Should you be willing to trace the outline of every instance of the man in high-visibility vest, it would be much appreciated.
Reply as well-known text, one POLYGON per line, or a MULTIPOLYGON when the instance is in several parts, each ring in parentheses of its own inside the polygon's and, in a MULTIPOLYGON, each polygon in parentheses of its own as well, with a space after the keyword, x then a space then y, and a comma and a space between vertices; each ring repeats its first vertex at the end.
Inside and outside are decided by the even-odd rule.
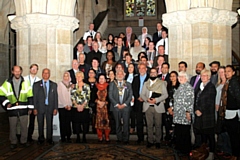
POLYGON ((28 112, 31 112, 31 109, 33 109, 33 94, 31 86, 29 82, 25 81, 23 77, 21 76, 22 72, 22 67, 20 66, 13 66, 12 69, 12 76, 4 82, 0 88, 0 101, 3 107, 7 112, 9 116, 10 132, 10 133, 11 149, 15 149, 17 147, 17 143, 18 141, 16 136, 17 126, 18 120, 20 123, 21 137, 20 141, 21 145, 25 146, 26 148, 27 144, 27 137, 28 131, 27 127, 28 121, 28 112))

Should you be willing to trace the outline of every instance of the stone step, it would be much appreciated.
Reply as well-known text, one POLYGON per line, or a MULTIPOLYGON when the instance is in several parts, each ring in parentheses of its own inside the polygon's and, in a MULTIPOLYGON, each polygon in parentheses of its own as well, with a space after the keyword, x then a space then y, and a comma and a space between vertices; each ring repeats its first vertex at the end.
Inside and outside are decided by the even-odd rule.
MULTIPOLYGON (((118 34, 122 32, 125 33, 126 33, 126 29, 127 25, 126 27, 108 27, 104 34, 103 35, 104 38, 107 38, 108 34, 112 33, 114 36, 118 36, 118 34)), ((142 27, 132 27, 133 31, 133 33, 135 33, 138 37, 141 33, 141 31, 142 27)), ((153 27, 147 27, 148 29, 148 33, 152 35, 153 35, 154 32, 156 32, 156 28, 155 26, 153 27)))

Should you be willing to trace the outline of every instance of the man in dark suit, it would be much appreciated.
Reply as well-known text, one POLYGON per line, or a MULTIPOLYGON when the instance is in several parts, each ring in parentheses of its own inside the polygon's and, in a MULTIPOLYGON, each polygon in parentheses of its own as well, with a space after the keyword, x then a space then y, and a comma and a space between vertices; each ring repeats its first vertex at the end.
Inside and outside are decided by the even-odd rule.
POLYGON ((83 48, 84 50, 84 45, 81 43, 80 42, 77 46, 77 50, 75 51, 73 55, 73 59, 79 60, 79 55, 80 53, 87 54, 85 53, 84 53, 83 48))
POLYGON ((163 45, 159 45, 158 48, 158 50, 156 56, 154 58, 153 63, 153 67, 156 67, 158 64, 157 65, 158 57, 161 56, 164 58, 164 62, 168 62, 168 55, 165 55, 164 45, 163 47, 163 45))
POLYGON ((123 41, 121 37, 118 37, 117 44, 117 46, 113 48, 113 51, 117 53, 118 53, 119 60, 118 58, 117 60, 115 56, 115 59, 117 61, 124 59, 123 58, 123 51, 125 50, 125 46, 123 46, 123 41))
POLYGON ((196 95, 202 81, 201 82, 200 74, 203 69, 205 69, 205 64, 202 62, 198 62, 200 63, 197 63, 195 71, 197 75, 193 76, 190 81, 191 86, 192 85, 194 89, 195 96, 196 98, 196 95))
MULTIPOLYGON (((194 102, 196 102, 196 100, 197 94, 200 89, 200 85, 202 81, 201 80, 200 75, 202 70, 205 69, 205 64, 201 62, 200 62, 198 63, 197 63, 195 71, 197 75, 193 76, 190 80, 190 84, 193 86, 194 90, 195 100, 194 102)), ((200 147, 201 143, 201 136, 194 128, 193 130, 195 138, 195 142, 194 147, 200 147)), ((194 106, 196 105, 195 103, 194 106)))
POLYGON ((160 39, 161 41, 162 35, 162 23, 158 22, 157 25, 157 33, 156 31, 153 35, 153 40, 155 46, 160 39))
POLYGON ((80 71, 79 70, 78 66, 79 68, 79 64, 77 60, 75 58, 72 62, 72 69, 68 70, 68 71, 70 74, 72 84, 76 84, 76 77, 75 76, 76 72, 80 71))
POLYGON ((134 100, 134 104, 133 109, 131 113, 131 126, 130 133, 133 132, 133 131, 135 127, 135 120, 136 118, 137 126, 136 124, 138 140, 137 141, 138 144, 142 143, 144 140, 144 135, 143 130, 144 126, 143 121, 143 111, 142 113, 143 107, 143 101, 141 97, 140 96, 141 91, 142 93, 142 88, 145 82, 148 80, 149 76, 147 73, 147 68, 145 64, 141 63, 140 63, 138 67, 139 73, 138 75, 134 77, 132 84, 134 100))
POLYGON ((116 80, 110 83, 109 88, 109 99, 111 103, 110 110, 111 112, 112 110, 116 123, 116 127, 117 141, 118 143, 122 141, 125 143, 123 144, 128 144, 129 142, 129 120, 131 108, 130 103, 132 99, 132 88, 131 84, 125 81, 124 78, 125 74, 123 70, 120 70, 116 72, 116 80), (121 118, 123 121, 123 129, 121 127, 121 118))
POLYGON ((161 73, 158 77, 162 80, 167 82, 168 85, 170 82, 170 73, 169 75, 170 64, 168 62, 164 62, 163 64, 162 62, 162 68, 161 66, 162 75, 161 73))
POLYGON ((58 106, 58 102, 57 85, 56 83, 49 80, 50 76, 50 71, 48 68, 44 68, 42 72, 42 80, 39 81, 34 83, 33 87, 33 91, 34 97, 33 96, 34 102, 34 113, 37 117, 38 125, 38 132, 39 136, 38 139, 38 143, 41 144, 44 142, 44 118, 46 115, 47 133, 47 142, 50 144, 54 144, 53 139, 52 141, 53 127, 53 116, 57 114, 58 106))
POLYGON ((98 42, 95 42, 94 40, 93 45, 93 50, 87 54, 86 61, 87 64, 91 65, 92 59, 95 58, 97 58, 100 62, 102 55, 103 54, 99 51, 99 47, 98 42))

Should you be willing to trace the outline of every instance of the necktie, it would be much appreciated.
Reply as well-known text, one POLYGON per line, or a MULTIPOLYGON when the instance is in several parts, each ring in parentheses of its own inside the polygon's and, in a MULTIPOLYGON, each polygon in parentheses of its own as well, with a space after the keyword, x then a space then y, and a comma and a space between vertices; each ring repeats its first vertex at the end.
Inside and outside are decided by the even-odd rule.
POLYGON ((163 45, 165 49, 165 39, 163 39, 163 45))
POLYGON ((198 75, 195 80, 195 81, 193 86, 194 90, 200 78, 200 75, 198 75))
POLYGON ((164 82, 165 78, 165 77, 166 76, 162 75, 162 79, 164 82))
POLYGON ((161 35, 159 31, 158 33, 158 37, 161 37, 161 35))
POLYGON ((44 88, 45 100, 47 97, 47 88, 46 83, 48 82, 44 81, 44 88))
MULTIPOLYGON (((119 95, 120 104, 122 104, 123 96, 124 95, 119 95)), ((119 86, 122 87, 122 82, 119 82, 119 86)), ((123 89, 122 92, 123 94, 123 89)))

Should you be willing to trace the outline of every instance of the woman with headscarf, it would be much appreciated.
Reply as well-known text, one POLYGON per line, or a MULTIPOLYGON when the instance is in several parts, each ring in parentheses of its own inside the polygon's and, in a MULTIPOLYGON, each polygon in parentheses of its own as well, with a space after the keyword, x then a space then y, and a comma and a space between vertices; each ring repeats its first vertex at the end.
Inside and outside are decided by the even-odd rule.
POLYGON ((138 58, 138 54, 141 52, 145 52, 145 49, 141 46, 140 41, 139 39, 135 39, 134 42, 134 47, 131 47, 130 50, 130 54, 131 54, 133 59, 136 61, 138 58))
POLYGON ((132 32, 132 27, 127 27, 126 30, 126 42, 125 46, 128 48, 129 48, 133 47, 134 43, 134 40, 138 38, 137 37, 136 34, 132 32))
POLYGON ((148 31, 147 27, 142 27, 142 34, 138 36, 138 38, 140 41, 140 45, 143 46, 145 41, 145 38, 148 37, 149 37, 152 42, 152 37, 149 33, 148 35, 148 31))
POLYGON ((60 127, 60 131, 61 141, 64 142, 71 142, 70 135, 71 137, 71 109, 72 105, 71 96, 71 80, 70 73, 66 71, 67 72, 64 72, 62 81, 58 83, 58 89, 57 87, 58 95, 58 107, 59 115, 60 127))

